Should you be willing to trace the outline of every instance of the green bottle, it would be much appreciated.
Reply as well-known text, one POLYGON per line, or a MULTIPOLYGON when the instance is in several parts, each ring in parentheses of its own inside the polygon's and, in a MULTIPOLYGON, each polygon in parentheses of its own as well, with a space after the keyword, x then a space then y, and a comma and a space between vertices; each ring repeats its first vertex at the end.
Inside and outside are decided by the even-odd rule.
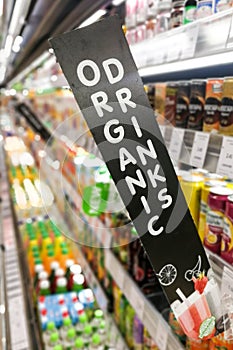
POLYGON ((75 340, 74 348, 75 350, 78 349, 82 349, 80 350, 84 349, 84 342, 83 338, 80 337, 75 340))

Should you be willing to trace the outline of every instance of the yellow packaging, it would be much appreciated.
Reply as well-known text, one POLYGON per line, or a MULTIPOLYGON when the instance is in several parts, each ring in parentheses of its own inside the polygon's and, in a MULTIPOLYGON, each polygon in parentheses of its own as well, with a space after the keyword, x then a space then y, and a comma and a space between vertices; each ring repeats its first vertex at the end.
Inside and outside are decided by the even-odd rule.
POLYGON ((188 175, 183 177, 184 178, 180 181, 181 187, 183 192, 188 206, 195 224, 197 228, 198 226, 199 220, 200 204, 201 194, 201 190, 203 186, 203 178, 199 176, 192 175, 188 175))

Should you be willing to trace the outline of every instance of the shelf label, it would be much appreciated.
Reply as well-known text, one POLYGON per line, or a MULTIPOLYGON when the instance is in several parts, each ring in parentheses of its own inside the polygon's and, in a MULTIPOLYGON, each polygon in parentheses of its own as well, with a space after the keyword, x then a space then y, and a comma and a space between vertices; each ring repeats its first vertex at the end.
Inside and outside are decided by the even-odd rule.
POLYGON ((221 286, 221 291, 222 297, 225 294, 229 295, 233 297, 233 271, 231 270, 226 266, 224 266, 223 270, 221 286))
POLYGON ((169 151, 170 155, 173 160, 178 161, 181 153, 183 142, 184 134, 185 130, 184 129, 174 128, 173 127, 172 134, 169 149, 169 151))
POLYGON ((179 59, 183 44, 182 39, 182 33, 180 34, 176 34, 172 36, 168 39, 167 45, 165 50, 166 50, 167 53, 166 62, 170 62, 179 60, 179 59))
POLYGON ((167 329, 164 326, 162 321, 160 320, 158 323, 156 333, 155 340, 156 344, 159 348, 161 350, 165 350, 167 349, 168 333, 167 329))
POLYGON ((159 124, 160 131, 164 139, 166 129, 165 125, 163 125, 159 124))
POLYGON ((200 132, 196 132, 195 135, 191 153, 190 161, 190 165, 191 165, 198 168, 202 168, 204 164, 205 159, 208 147, 210 134, 208 133, 200 132))
POLYGON ((142 321, 144 320, 143 315, 144 317, 145 303, 144 297, 142 293, 138 291, 137 287, 133 281, 129 280, 130 282, 125 284, 127 285, 125 286, 128 292, 127 294, 127 298, 130 303, 136 312, 138 316, 142 321), (131 284, 128 283, 132 282, 131 283, 131 284), (129 292, 128 290, 129 288, 129 292))
POLYGON ((182 60, 186 59, 191 58, 194 56, 196 47, 197 39, 199 31, 199 25, 198 23, 194 23, 196 24, 184 30, 183 34, 182 32, 182 36, 181 40, 182 44, 181 58, 182 60))
POLYGON ((233 138, 231 137, 223 136, 223 140, 220 154, 216 172, 221 175, 226 176, 232 179, 233 177, 233 138))

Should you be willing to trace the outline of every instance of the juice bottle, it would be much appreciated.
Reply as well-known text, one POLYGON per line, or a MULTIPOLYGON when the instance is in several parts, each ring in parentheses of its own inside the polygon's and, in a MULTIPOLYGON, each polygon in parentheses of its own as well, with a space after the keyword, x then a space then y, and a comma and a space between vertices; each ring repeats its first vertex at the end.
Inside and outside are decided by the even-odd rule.
POLYGON ((66 293, 67 291, 67 281, 65 277, 61 277, 57 279, 56 284, 56 288, 55 293, 57 294, 62 293, 66 293))
POLYGON ((127 343, 128 344, 130 349, 133 348, 134 343, 133 334, 133 327, 135 312, 131 305, 128 303, 127 307, 126 305, 125 316, 125 335, 127 343))
POLYGON ((209 350, 233 350, 233 341, 228 341, 224 339, 224 333, 222 333, 217 336, 211 339, 210 338, 209 346, 209 350))
POLYGON ((206 223, 206 216, 209 209, 208 204, 208 198, 210 190, 212 187, 216 187, 221 185, 221 181, 213 180, 208 180, 210 181, 205 181, 205 182, 202 188, 201 193, 200 213, 199 220, 198 232, 202 242, 204 242, 205 231, 206 223))
POLYGON ((68 317, 64 318, 62 327, 60 329, 60 335, 61 339, 63 339, 64 340, 66 336, 68 331, 73 328, 71 319, 68 315, 68 317))
POLYGON ((45 346, 46 350, 48 349, 49 350, 53 350, 55 346, 59 345, 59 336, 58 332, 55 332, 51 334, 49 340, 45 346))
POLYGON ((81 350, 85 349, 84 348, 84 341, 82 337, 78 337, 75 341, 74 348, 76 350, 80 349, 81 350))
POLYGON ((50 289, 50 284, 48 280, 41 280, 39 283, 39 295, 44 296, 49 295, 51 294, 50 289))
POLYGON ((54 260, 50 265, 50 274, 49 279, 51 287, 51 292, 54 293, 55 291, 55 278, 56 278, 55 276, 56 272, 59 268, 60 266, 58 262, 54 260))
POLYGON ((133 329, 134 347, 135 350, 141 350, 143 345, 143 325, 141 321, 135 313, 134 320, 133 329))
POLYGON ((223 225, 223 231, 221 245, 221 257, 228 262, 228 263, 233 264, 233 196, 229 196, 226 203, 225 215, 223 225))
POLYGON ((65 349, 66 350, 73 350, 73 348, 75 341, 76 336, 76 332, 74 328, 70 328, 67 332, 65 339, 63 341, 63 345, 65 349))
POLYGON ((69 258, 69 250, 66 248, 62 248, 60 257, 59 261, 61 268, 66 269, 66 262, 69 258))
POLYGON ((44 272, 44 266, 41 264, 36 264, 34 268, 35 269, 34 272, 34 280, 33 284, 35 289, 38 284, 39 279, 39 275, 43 270, 44 272))
POLYGON ((49 275, 50 273, 51 275, 51 265, 54 260, 55 262, 55 257, 54 250, 48 250, 47 253, 47 255, 44 260, 44 265, 45 269, 49 275))
POLYGON ((214 253, 220 254, 221 246, 221 241, 223 233, 224 215, 227 201, 227 197, 233 194, 233 190, 225 187, 213 187, 210 191, 208 198, 208 202, 209 210, 207 214, 206 223, 206 228, 204 240, 204 245, 214 253))

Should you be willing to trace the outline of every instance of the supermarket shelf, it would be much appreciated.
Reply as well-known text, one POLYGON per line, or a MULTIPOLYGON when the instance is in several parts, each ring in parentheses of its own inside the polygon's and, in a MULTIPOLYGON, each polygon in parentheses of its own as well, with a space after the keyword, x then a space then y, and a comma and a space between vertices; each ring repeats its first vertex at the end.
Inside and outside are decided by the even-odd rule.
MULTIPOLYGON (((111 326, 112 332, 116 340, 116 350, 129 350, 113 319, 110 313, 109 315, 108 309, 109 301, 103 289, 94 273, 89 264, 78 245, 76 245, 75 248, 77 259, 82 268, 83 272, 88 284, 92 290, 95 296, 97 302, 100 307, 104 312, 106 318, 107 318, 108 322, 111 326)), ((64 220, 55 206, 53 206, 50 213, 55 220, 55 221, 65 232, 69 232, 73 229, 68 227, 67 222, 64 222, 64 220)))
MULTIPOLYGON (((177 132, 176 137, 179 137, 182 144, 180 155, 177 154, 178 158, 172 160, 191 166, 196 166, 194 162, 195 159, 191 157, 193 146, 194 148, 194 138, 197 133, 201 134, 202 136, 206 134, 207 138, 209 136, 208 146, 206 150, 201 150, 203 156, 203 152, 206 151, 204 162, 201 167, 211 172, 217 172, 219 157, 222 147, 223 138, 224 136, 212 133, 199 132, 192 130, 176 128, 170 126, 160 125, 160 128, 164 138, 167 147, 170 152, 170 146, 174 130, 178 131, 177 132)), ((233 178, 232 170, 230 170, 228 174, 229 178, 233 178)), ((222 173, 218 171, 219 175, 226 175, 222 173)))
POLYGON ((210 261, 211 266, 214 272, 216 280, 219 285, 219 286, 221 289, 225 287, 224 284, 226 282, 224 277, 225 273, 232 276, 227 276, 230 277, 228 283, 232 285, 232 293, 233 291, 233 279, 232 281, 233 273, 233 266, 228 263, 219 256, 207 249, 205 249, 208 257, 210 261))
POLYGON ((25 297, 23 289, 23 278, 20 269, 20 264, 17 245, 16 241, 15 232, 8 185, 3 153, 2 147, 1 150, 2 155, 1 170, 2 183, 1 185, 2 207, 2 229, 3 239, 2 243, 4 246, 4 265, 5 269, 3 276, 5 276, 5 291, 6 289, 5 305, 1 305, 5 308, 5 312, 7 316, 9 324, 9 339, 7 334, 6 343, 5 345, 7 349, 16 350, 21 350, 30 349, 32 345, 32 340, 29 334, 29 326, 27 319, 25 297))
POLYGON ((131 51, 137 66, 140 70, 141 76, 156 75, 177 71, 181 71, 214 65, 231 63, 230 52, 232 52, 233 42, 232 9, 196 21, 196 22, 183 26, 158 35, 152 39, 146 40, 131 46, 131 51), (206 57, 212 55, 216 55, 224 53, 224 55, 204 60, 199 58, 206 57), (177 62, 183 63, 177 66, 177 62), (167 66, 162 67, 163 64, 167 66))
POLYGON ((116 282, 128 300, 131 305, 137 313, 138 317, 141 319, 156 343, 158 347, 165 350, 184 349, 184 348, 172 332, 169 326, 160 314, 146 298, 129 275, 121 264, 118 260, 109 249, 105 249, 105 267, 113 277, 116 282))
MULTIPOLYGON (((180 350, 185 349, 175 336, 167 323, 160 313, 155 308, 146 298, 115 256, 113 254, 110 249, 105 248, 105 265, 108 270, 133 307, 155 341, 161 349, 172 350, 176 349, 180 350)), ((84 273, 88 282, 93 289, 98 303, 104 307, 107 304, 103 297, 104 293, 100 285, 83 255, 79 249, 80 258, 81 258, 80 262, 83 267, 84 273)), ((110 246, 110 239, 111 233, 106 229, 106 235, 97 234, 99 231, 103 234, 102 225, 99 219, 95 217, 90 220, 89 225, 90 229, 94 226, 95 228, 99 242, 105 246, 110 246), (98 225, 93 225, 95 220, 98 220, 98 225), (100 227, 101 230, 96 230, 96 227, 100 227)), ((63 185, 65 190, 70 196, 72 201, 82 203, 77 197, 78 195, 63 175, 63 185)), ((60 223, 64 229, 64 226, 60 217, 60 223)))

